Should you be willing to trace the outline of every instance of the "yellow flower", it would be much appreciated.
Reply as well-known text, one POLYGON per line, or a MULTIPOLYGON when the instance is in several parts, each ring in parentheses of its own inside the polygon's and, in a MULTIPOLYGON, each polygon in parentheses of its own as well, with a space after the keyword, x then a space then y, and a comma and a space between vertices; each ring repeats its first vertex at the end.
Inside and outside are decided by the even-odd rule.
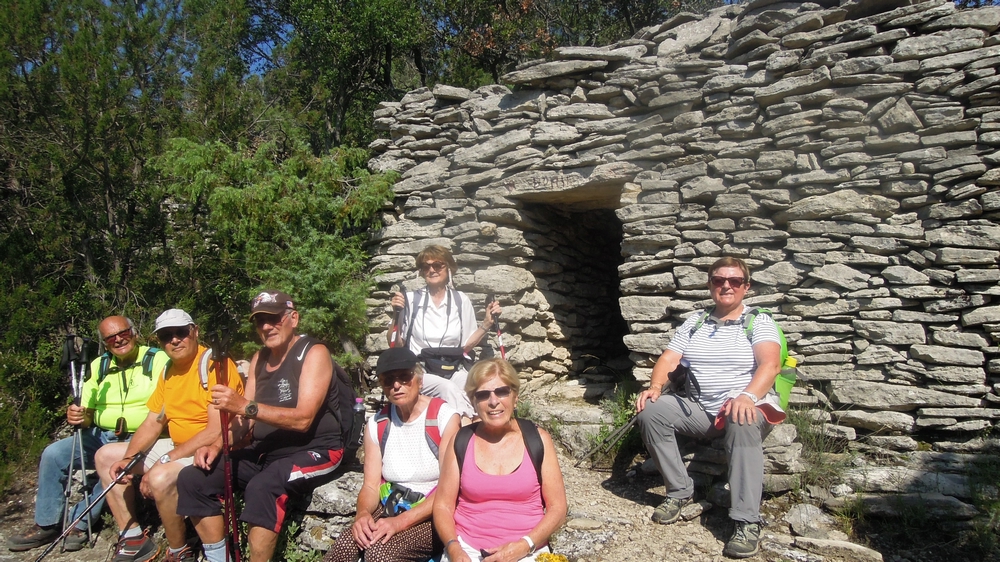
POLYGON ((569 562, 566 556, 560 554, 546 553, 542 553, 535 558, 539 562, 569 562))

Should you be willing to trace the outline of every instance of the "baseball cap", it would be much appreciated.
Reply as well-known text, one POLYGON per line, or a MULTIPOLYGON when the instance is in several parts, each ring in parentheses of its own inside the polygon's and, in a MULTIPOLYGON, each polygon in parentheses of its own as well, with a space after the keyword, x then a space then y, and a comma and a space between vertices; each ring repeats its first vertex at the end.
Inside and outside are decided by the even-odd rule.
POLYGON ((292 299, 288 294, 278 291, 262 291, 252 300, 251 307, 251 318, 257 313, 281 314, 290 309, 296 309, 292 299))
POLYGON ((158 316, 155 322, 154 333, 163 328, 174 327, 181 327, 195 324, 191 316, 183 310, 174 308, 166 310, 158 316))
POLYGON ((387 372, 397 370, 406 370, 411 369, 417 364, 417 358, 415 354, 406 347, 394 347, 385 351, 379 356, 376 366, 376 374, 380 375, 387 372))

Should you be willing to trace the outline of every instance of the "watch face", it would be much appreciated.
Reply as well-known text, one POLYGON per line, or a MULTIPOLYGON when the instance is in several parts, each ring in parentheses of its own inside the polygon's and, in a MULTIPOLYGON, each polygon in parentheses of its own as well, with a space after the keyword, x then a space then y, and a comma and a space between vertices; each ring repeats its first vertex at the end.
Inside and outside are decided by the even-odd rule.
POLYGON ((245 408, 245 415, 251 418, 257 415, 258 411, 258 405, 254 402, 249 402, 245 408))

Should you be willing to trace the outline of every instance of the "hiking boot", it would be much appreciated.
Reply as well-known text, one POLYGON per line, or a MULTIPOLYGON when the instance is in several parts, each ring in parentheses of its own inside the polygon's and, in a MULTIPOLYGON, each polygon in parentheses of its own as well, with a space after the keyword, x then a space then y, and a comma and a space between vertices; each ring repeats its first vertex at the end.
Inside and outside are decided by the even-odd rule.
POLYGON ((63 547, 65 551, 72 552, 78 551, 89 545, 89 539, 86 530, 82 530, 78 528, 73 528, 65 538, 63 547))
POLYGON ((761 528, 761 524, 756 522, 754 523, 735 521, 735 528, 732 536, 725 546, 722 554, 734 558, 747 558, 753 556, 758 553, 761 528))
POLYGON ((116 554, 112 562, 145 562, 154 559, 160 552, 160 548, 148 535, 145 529, 142 534, 136 537, 120 537, 115 549, 116 554))
POLYGON ((168 552, 164 562, 196 562, 198 554, 190 545, 185 545, 181 550, 175 553, 168 552))
POLYGON ((35 524, 20 535, 13 536, 8 539, 8 547, 10 551, 19 552, 28 550, 42 546, 47 545, 60 536, 61 532, 57 525, 42 527, 35 524))
POLYGON ((679 498, 667 497, 654 511, 652 517, 653 522, 666 525, 676 522, 680 516, 683 507, 692 502, 692 497, 684 498, 679 498))

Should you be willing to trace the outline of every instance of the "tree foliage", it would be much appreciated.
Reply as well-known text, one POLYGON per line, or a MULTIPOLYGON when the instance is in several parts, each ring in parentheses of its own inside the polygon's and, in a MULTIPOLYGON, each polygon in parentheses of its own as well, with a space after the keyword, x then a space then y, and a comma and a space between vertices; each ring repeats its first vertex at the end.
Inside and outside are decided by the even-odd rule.
POLYGON ((170 209, 169 253, 177 257, 177 279, 190 281, 185 293, 192 296, 191 307, 197 310, 229 308, 243 317, 253 293, 261 287, 275 287, 290 293, 298 300, 305 332, 332 338, 362 339, 366 331, 364 299, 371 287, 364 273, 365 256, 362 250, 367 224, 391 193, 392 175, 370 175, 364 167, 367 154, 359 149, 341 149, 322 157, 313 156, 308 144, 292 139, 271 140, 252 147, 238 146, 233 149, 220 142, 197 143, 186 139, 174 139, 154 164, 165 179, 164 187, 170 209), (205 283, 226 279, 225 287, 205 287, 205 283))

